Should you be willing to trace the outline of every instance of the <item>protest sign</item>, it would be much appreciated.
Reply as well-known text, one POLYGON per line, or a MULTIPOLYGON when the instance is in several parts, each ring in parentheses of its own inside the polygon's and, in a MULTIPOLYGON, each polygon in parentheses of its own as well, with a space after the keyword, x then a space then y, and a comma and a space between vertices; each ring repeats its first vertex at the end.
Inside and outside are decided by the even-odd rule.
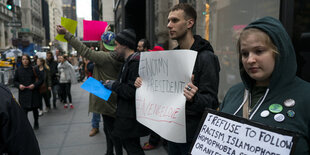
POLYGON ((139 74, 143 81, 142 87, 138 88, 136 92, 136 108, 137 120, 142 124, 146 126, 164 138, 170 141, 180 143, 186 142, 185 106, 186 99, 184 95, 183 90, 188 82, 190 82, 197 54, 197 52, 189 50, 170 50, 172 51, 146 52, 141 53, 139 68, 139 74))
POLYGON ((107 28, 108 23, 103 21, 94 21, 96 20, 91 21, 87 20, 83 20, 83 40, 88 41, 97 41, 101 40, 101 35, 105 32, 106 26, 107 28))
POLYGON ((197 133, 195 142, 192 144, 191 153, 193 155, 221 154, 240 155, 256 155, 287 155, 292 154, 295 146, 296 138, 295 134, 285 130, 269 127, 262 124, 256 123, 246 119, 232 115, 208 109, 205 113, 201 122, 200 127, 197 133))
POLYGON ((91 77, 89 77, 83 84, 82 86, 81 84, 81 88, 95 95, 100 98, 101 98, 106 101, 108 101, 109 98, 112 92, 112 91, 106 88, 105 87, 102 83, 91 77))
MULTIPOLYGON (((70 19, 62 17, 61 18, 61 25, 65 28, 71 33, 74 34, 76 30, 77 26, 77 21, 70 19)), ((64 39, 64 35, 62 35, 58 34, 55 38, 55 39, 63 42, 68 42, 66 41, 68 40, 64 39)))

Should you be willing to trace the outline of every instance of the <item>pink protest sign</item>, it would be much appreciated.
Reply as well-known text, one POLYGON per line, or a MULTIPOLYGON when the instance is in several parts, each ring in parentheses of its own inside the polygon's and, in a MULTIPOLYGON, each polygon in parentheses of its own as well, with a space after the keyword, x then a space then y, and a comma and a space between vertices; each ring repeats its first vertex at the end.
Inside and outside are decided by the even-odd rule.
POLYGON ((108 23, 103 21, 95 21, 83 20, 83 24, 84 28, 83 33, 83 40, 101 40, 101 36, 104 32, 106 27, 107 27, 108 23))

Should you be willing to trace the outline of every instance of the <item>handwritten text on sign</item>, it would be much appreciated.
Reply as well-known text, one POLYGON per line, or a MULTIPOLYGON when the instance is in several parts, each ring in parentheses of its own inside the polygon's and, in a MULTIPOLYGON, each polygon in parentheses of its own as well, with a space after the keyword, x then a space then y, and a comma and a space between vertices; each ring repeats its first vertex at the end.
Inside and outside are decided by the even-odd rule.
POLYGON ((146 126, 167 140, 180 143, 186 142, 185 106, 186 99, 183 94, 183 90, 186 84, 190 81, 195 63, 197 52, 189 50, 171 50, 173 51, 145 52, 141 53, 139 68, 139 74, 143 81, 142 87, 136 90, 136 102, 137 120, 142 124, 146 126))
POLYGON ((248 154, 269 155, 289 155, 291 151, 293 144, 293 136, 284 135, 270 131, 246 124, 241 123, 227 118, 216 115, 209 112, 206 118, 195 143, 193 146, 191 153, 192 155, 215 154, 213 155, 219 154, 242 155, 248 154))

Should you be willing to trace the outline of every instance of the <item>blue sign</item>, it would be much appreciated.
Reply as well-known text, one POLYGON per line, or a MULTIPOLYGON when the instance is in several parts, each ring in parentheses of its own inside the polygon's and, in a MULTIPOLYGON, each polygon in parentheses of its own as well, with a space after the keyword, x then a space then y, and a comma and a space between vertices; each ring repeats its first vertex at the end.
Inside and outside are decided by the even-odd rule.
POLYGON ((102 83, 95 79, 91 77, 87 79, 81 86, 81 88, 95 95, 100 98, 101 98, 106 101, 108 101, 109 98, 112 92, 112 91, 106 88, 102 83))

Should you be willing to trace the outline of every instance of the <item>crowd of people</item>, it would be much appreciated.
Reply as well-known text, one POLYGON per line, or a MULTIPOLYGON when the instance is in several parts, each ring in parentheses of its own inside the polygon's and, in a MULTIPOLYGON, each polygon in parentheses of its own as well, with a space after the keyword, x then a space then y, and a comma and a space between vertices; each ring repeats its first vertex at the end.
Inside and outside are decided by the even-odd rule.
MULTIPOLYGON (((198 52, 191 82, 187 83, 184 89, 184 95, 186 99, 186 143, 178 143, 167 141, 169 155, 185 155, 189 153, 190 147, 193 142, 205 109, 209 108, 238 116, 273 127, 277 127, 288 130, 300 135, 294 150, 294 154, 309 154, 309 126, 310 118, 308 114, 310 96, 306 93, 310 92, 310 84, 296 77, 296 56, 290 38, 280 22, 272 17, 266 17, 250 23, 241 33, 237 45, 239 56, 239 68, 242 82, 232 87, 227 93, 223 102, 219 104, 217 96, 219 84, 220 65, 217 57, 214 53, 212 46, 208 41, 193 33, 193 28, 196 22, 197 15, 195 9, 186 3, 181 3, 174 6, 169 13, 167 26, 170 38, 177 41, 178 45, 175 49, 190 49, 198 52), (268 109, 276 103, 280 104, 284 112, 288 110, 295 112, 285 116, 279 112, 283 119, 276 119, 268 109)), ((140 56, 141 52, 165 50, 158 45, 151 49, 148 41, 144 39, 137 41, 135 32, 131 29, 125 29, 116 35, 107 28, 101 38, 101 51, 96 51, 92 48, 87 47, 63 27, 59 25, 57 29, 58 34, 62 34, 69 43, 85 61, 87 75, 101 81, 105 87, 113 91, 110 98, 107 102, 91 93, 89 99, 89 112, 93 113, 92 118, 92 129, 89 136, 95 136, 99 131, 99 123, 102 116, 107 145, 106 154, 110 155, 114 154, 123 155, 123 147, 129 155, 143 155, 145 150, 153 149, 161 142, 161 137, 138 122, 136 118, 135 97, 136 89, 142 86, 143 82, 138 73, 140 56), (150 139, 142 147, 140 143, 140 137, 150 135, 150 139)), ((29 56, 23 55, 22 64, 15 72, 14 84, 19 90, 19 102, 21 109, 15 104, 5 106, 11 106, 18 111, 23 110, 25 114, 32 110, 34 117, 34 130, 39 128, 38 118, 39 114, 38 109, 42 109, 42 99, 44 99, 47 108, 52 108, 48 100, 52 96, 48 92, 52 92, 54 109, 56 101, 57 91, 61 90, 60 98, 65 108, 74 108, 70 91, 71 84, 76 82, 72 67, 64 55, 58 56, 59 64, 53 60, 53 53, 47 52, 47 60, 38 58, 36 67, 32 67, 29 56)), ((0 152, 12 152, 25 151, 21 149, 13 149, 11 139, 7 145, 0 145, 0 152)), ((34 146, 33 149, 27 148, 30 154, 37 154, 38 147, 34 146)), ((35 139, 29 137, 29 142, 37 143, 35 139)), ((29 123, 19 121, 20 125, 24 124, 29 127, 29 123)), ((29 131, 29 136, 34 136, 33 132, 29 131)), ((4 129, 0 132, 11 132, 4 129)))

